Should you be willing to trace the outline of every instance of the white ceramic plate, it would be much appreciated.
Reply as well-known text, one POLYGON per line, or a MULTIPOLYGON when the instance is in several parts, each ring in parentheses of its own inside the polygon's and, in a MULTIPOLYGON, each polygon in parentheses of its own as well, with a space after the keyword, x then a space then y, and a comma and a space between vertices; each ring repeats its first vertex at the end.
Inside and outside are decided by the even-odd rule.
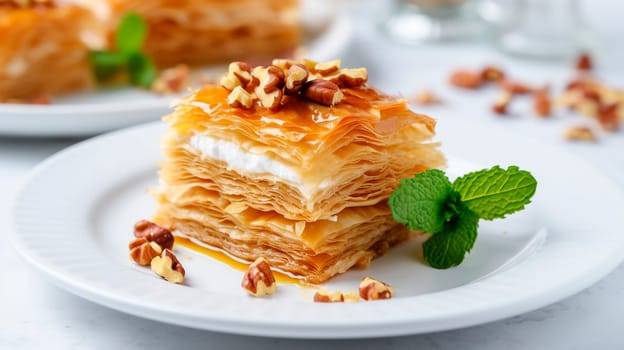
MULTIPOLYGON (((0 135, 48 137, 86 136, 159 119, 169 112, 169 104, 175 96, 162 96, 138 89, 129 88, 104 89, 93 92, 76 94, 58 99, 49 105, 0 104, 0 135)), ((323 7, 311 1, 304 2, 305 16, 303 20, 306 36, 304 43, 306 57, 321 61, 335 59, 347 45, 352 33, 351 21, 345 16, 337 16, 323 11, 323 7)), ((227 68, 219 66, 204 70, 209 75, 218 74, 227 68)))
POLYGON ((524 211, 502 220, 481 223, 476 246, 460 267, 442 271, 426 267, 417 259, 418 243, 411 242, 395 248, 364 271, 350 271, 326 284, 329 289, 355 290, 361 277, 370 275, 390 283, 396 291, 396 297, 385 301, 333 304, 312 303, 313 290, 283 283, 274 296, 263 299, 250 298, 239 285, 243 273, 208 257, 180 247, 175 248, 187 270, 187 285, 173 285, 155 276, 147 269, 136 266, 127 258, 127 243, 131 240, 134 221, 152 216, 154 204, 146 189, 157 184, 156 163, 160 159, 159 138, 165 127, 159 123, 144 125, 97 137, 64 150, 37 167, 17 197, 13 240, 21 254, 54 282, 73 293, 93 301, 124 312, 164 322, 209 330, 265 336, 318 338, 343 338, 399 335, 444 330, 492 321, 536 309, 575 293, 595 282, 614 268, 623 259, 624 195, 610 180, 560 148, 487 130, 470 132, 474 139, 467 143, 463 135, 468 126, 456 121, 451 128, 440 128, 446 154, 451 154, 449 173, 458 174, 482 166, 515 164, 531 171, 540 182, 533 203, 524 211))

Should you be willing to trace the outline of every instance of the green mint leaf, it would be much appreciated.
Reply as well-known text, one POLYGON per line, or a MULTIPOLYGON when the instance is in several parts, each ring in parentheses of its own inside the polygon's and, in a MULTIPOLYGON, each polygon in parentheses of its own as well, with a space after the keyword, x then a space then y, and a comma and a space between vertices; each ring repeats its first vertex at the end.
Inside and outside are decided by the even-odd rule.
POLYGON ((426 262, 432 267, 438 269, 445 269, 459 265, 464 259, 465 254, 471 250, 476 240, 479 216, 465 207, 461 212, 450 221, 445 224, 442 232, 431 236, 428 240, 423 243, 423 255, 426 262))
POLYGON ((122 55, 114 52, 102 51, 91 51, 89 56, 93 69, 95 76, 98 81, 104 81, 110 78, 120 71, 125 66, 126 62, 126 58, 122 55))
POLYGON ((149 58, 149 57, 144 54, 140 53, 135 53, 128 58, 128 72, 131 84, 142 87, 149 88, 157 77, 157 71, 154 65, 149 58))
POLYGON ((447 214, 448 202, 453 190, 450 182, 442 170, 433 169, 416 174, 413 178, 401 180, 399 185, 396 190, 392 193, 389 200, 389 204, 394 218, 397 222, 405 224, 411 230, 417 230, 429 233, 437 233, 442 230, 446 221, 452 219, 453 214, 447 214))
POLYGON ((461 196, 461 201, 472 211, 478 215, 481 219, 491 220, 497 218, 502 218, 506 215, 522 210, 529 202, 536 190, 537 180, 527 171, 521 170, 516 166, 510 166, 507 170, 503 169, 498 166, 491 168, 467 174, 455 180, 452 186, 461 196))
POLYGON ((128 13, 122 17, 118 26, 115 38, 116 49, 123 54, 133 54, 140 51, 147 35, 147 26, 143 18, 139 15, 135 13, 128 13))

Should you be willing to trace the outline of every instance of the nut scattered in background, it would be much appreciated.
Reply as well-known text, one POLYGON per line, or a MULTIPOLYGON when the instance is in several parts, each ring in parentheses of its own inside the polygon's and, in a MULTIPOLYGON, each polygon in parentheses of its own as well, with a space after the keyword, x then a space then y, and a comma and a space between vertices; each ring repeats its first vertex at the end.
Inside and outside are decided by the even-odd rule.
POLYGON ((453 71, 449 78, 450 84, 456 87, 466 89, 475 90, 479 88, 483 83, 482 73, 472 71, 464 69, 453 71))
POLYGON ((498 82, 500 88, 512 94, 516 94, 520 95, 532 93, 534 89, 530 86, 524 83, 517 81, 505 78, 498 82))
POLYGON ((434 94, 431 90, 430 90, 425 89, 420 91, 415 94, 412 100, 412 102, 418 105, 424 106, 431 105, 441 104, 442 102, 439 97, 434 94))
POLYGON ((481 73, 482 79, 486 81, 491 81, 496 82, 502 80, 505 76, 505 72, 504 74, 503 70, 498 67, 494 66, 486 66, 482 69, 481 73))
POLYGON ((152 84, 151 90, 159 94, 169 94, 182 92, 189 84, 191 70, 186 64, 180 64, 179 65, 163 70, 152 84))
POLYGON ((577 59, 575 64, 575 68, 580 71, 589 71, 593 69, 593 61, 591 57, 588 53, 582 53, 577 59))
POLYGON ((572 126, 567 128, 566 128, 563 135, 566 140, 575 141, 596 142, 596 137, 592 130, 585 126, 572 126))
POLYGON ((495 113, 500 115, 504 115, 508 113, 508 108, 512 99, 512 93, 508 92, 503 92, 495 99, 492 105, 492 111, 495 113))
POLYGON ((550 91, 549 86, 545 86, 536 90, 533 94, 533 109, 535 114, 540 117, 545 118, 551 115, 552 106, 552 102, 550 96, 550 91))

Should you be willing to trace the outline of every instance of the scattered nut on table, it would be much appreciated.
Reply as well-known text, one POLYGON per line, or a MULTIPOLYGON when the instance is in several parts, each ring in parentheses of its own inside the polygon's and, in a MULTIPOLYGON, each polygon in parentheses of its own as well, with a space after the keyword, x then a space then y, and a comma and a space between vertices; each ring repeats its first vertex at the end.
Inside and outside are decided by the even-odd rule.
POLYGON ((389 285, 384 282, 374 279, 370 277, 364 277, 361 281, 359 288, 359 294, 362 299, 370 301, 374 300, 391 299, 394 293, 390 285, 389 285))
POLYGON ((161 226, 147 220, 140 220, 135 224, 134 229, 134 233, 135 237, 140 238, 145 238, 149 241, 158 243, 162 249, 172 249, 174 242, 174 237, 172 233, 167 229, 161 226))
POLYGON ((159 256, 162 252, 162 247, 157 243, 148 241, 145 237, 137 238, 130 242, 129 246, 130 254, 129 252, 130 257, 133 261, 139 265, 144 266, 149 266, 153 258, 159 256))
POLYGON ((533 97, 533 108, 534 112, 537 116, 545 118, 550 116, 552 109, 552 101, 550 97, 549 89, 548 85, 544 87, 539 89, 534 92, 533 97))
POLYGON ((184 282, 185 272, 184 268, 175 255, 171 250, 165 249, 160 256, 153 258, 150 265, 152 271, 166 280, 170 282, 180 284, 184 282))
POLYGON ((502 115, 507 114, 508 112, 508 108, 509 106, 513 95, 508 92, 504 92, 498 96, 494 101, 492 105, 492 111, 497 114, 502 115))
POLYGON ((596 136, 593 131, 589 128, 585 126, 572 126, 567 128, 566 128, 563 135, 566 140, 573 141, 595 142, 597 140, 596 136))
POLYGON ((277 289, 277 285, 269 263, 262 257, 260 257, 253 262, 248 268, 242 279, 241 286, 252 295, 258 297, 262 297, 273 294, 277 289))
POLYGON ((462 69, 460 69, 453 72, 452 73, 449 78, 449 83, 454 86, 459 88, 468 89, 474 90, 479 88, 483 84, 483 80, 482 75, 478 72, 462 69))
POLYGON ((503 78, 498 83, 500 88, 512 94, 527 94, 533 92, 534 90, 532 87, 524 83, 506 78, 503 78))

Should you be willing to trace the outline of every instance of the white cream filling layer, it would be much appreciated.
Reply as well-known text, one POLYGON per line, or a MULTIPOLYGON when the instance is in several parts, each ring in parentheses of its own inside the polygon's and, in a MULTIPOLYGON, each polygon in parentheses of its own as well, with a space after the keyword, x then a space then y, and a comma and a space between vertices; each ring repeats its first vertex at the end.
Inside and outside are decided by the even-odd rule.
POLYGON ((223 140, 215 139, 202 135, 193 135, 190 140, 190 146, 204 156, 225 162, 228 168, 236 171, 240 173, 269 174, 282 180, 297 188, 305 197, 309 198, 317 189, 329 186, 329 182, 325 181, 317 186, 312 186, 308 184, 304 183, 300 175, 297 171, 281 162, 262 154, 257 154, 248 152, 242 149, 238 144, 223 140))

